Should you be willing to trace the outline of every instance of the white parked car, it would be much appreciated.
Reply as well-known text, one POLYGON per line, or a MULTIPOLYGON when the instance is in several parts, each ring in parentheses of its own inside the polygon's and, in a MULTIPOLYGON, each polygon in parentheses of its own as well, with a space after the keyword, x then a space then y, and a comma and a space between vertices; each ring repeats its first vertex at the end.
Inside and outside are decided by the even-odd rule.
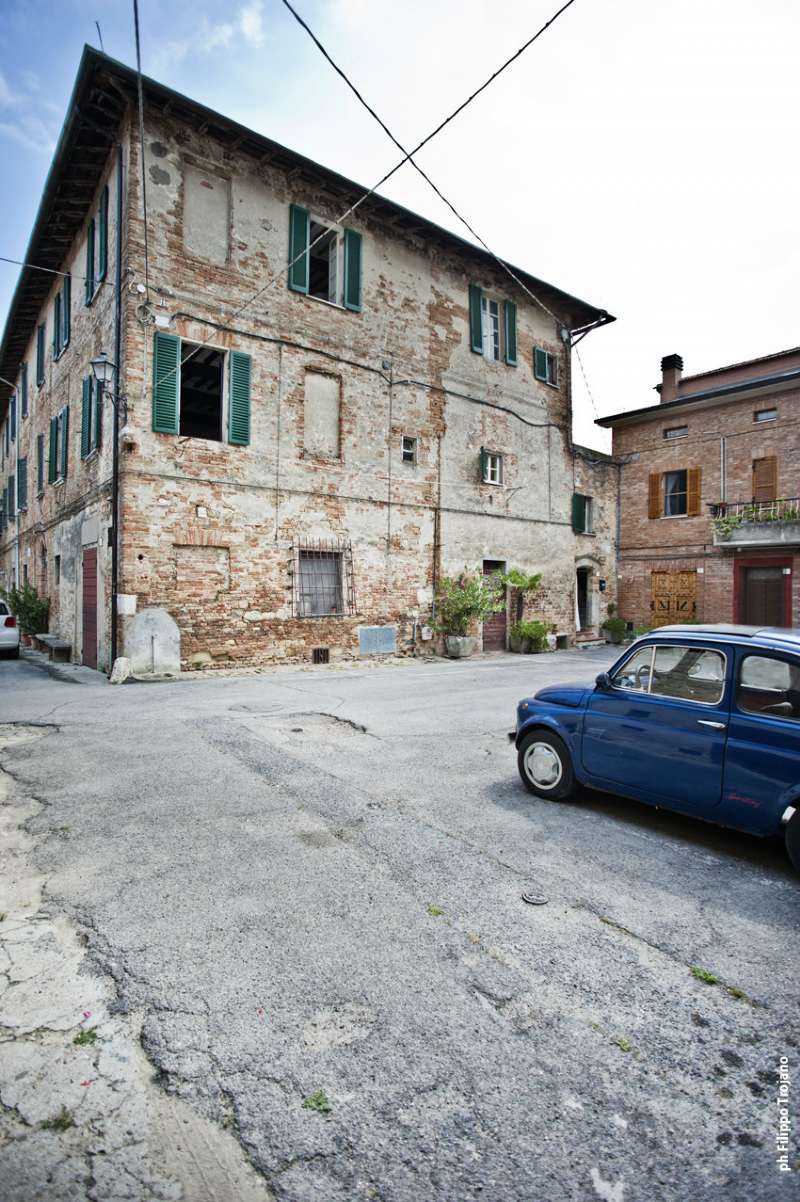
POLYGON ((0 600, 0 655, 15 658, 19 657, 20 634, 16 619, 11 613, 6 603, 0 600))

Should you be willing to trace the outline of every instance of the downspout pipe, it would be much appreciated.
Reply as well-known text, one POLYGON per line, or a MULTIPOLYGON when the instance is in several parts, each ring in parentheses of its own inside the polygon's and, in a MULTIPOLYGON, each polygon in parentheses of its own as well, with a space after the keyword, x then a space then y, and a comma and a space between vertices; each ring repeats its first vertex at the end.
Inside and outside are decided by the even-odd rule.
POLYGON ((112 468, 111 584, 111 641, 109 674, 117 657, 118 645, 117 633, 118 619, 119 555, 120 529, 120 482, 119 447, 122 359, 122 268, 123 182, 124 178, 123 147, 120 139, 117 146, 117 195, 116 216, 117 238, 116 242, 114 355, 116 369, 114 375, 112 468))

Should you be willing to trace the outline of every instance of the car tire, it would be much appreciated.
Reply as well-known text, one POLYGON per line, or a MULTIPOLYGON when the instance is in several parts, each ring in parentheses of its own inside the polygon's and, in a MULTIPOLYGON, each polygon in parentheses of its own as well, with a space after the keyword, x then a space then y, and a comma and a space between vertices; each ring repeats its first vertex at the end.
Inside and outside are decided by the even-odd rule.
POLYGON ((796 872, 800 873, 800 809, 797 809, 787 824, 785 830, 785 841, 787 854, 792 865, 796 872))
POLYGON ((546 730, 533 730, 523 738, 518 749, 518 767, 520 776, 528 791, 539 797, 557 801, 565 801, 571 798, 576 790, 576 781, 570 755, 564 741, 559 737, 546 730))

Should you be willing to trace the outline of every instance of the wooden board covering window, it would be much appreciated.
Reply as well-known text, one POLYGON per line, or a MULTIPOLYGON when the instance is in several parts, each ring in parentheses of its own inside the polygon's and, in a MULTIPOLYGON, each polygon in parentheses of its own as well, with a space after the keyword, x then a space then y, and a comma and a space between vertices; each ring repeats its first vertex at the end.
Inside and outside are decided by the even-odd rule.
POLYGON ((701 468, 691 468, 687 470, 687 516, 696 516, 700 514, 701 510, 701 468))
POLYGON ((777 456, 771 456, 755 459, 752 466, 752 500, 757 503, 768 503, 777 500, 777 456))
POLYGON ((662 517, 662 479, 660 473, 651 473, 649 477, 648 510, 648 517, 651 519, 662 517))
POLYGON ((697 575, 695 570, 687 571, 652 571, 651 576, 651 623, 653 627, 691 622, 697 615, 697 575))

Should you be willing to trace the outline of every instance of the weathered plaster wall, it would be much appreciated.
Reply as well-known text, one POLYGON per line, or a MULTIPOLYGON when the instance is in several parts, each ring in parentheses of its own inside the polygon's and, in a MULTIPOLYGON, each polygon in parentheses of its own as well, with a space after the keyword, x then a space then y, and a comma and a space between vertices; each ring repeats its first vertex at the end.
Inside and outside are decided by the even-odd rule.
POLYGON ((576 535, 576 568, 586 568, 589 573, 589 628, 592 633, 599 633, 610 605, 617 606, 617 532, 619 465, 607 455, 577 446, 574 457, 574 487, 576 492, 592 498, 592 533, 576 535), (601 581, 605 581, 605 590, 601 591, 601 581))
MULTIPOLYGON (((152 310, 163 327, 189 340, 252 355, 251 443, 248 447, 152 433, 150 396, 153 326, 140 324, 128 309, 126 387, 137 446, 123 456, 123 592, 136 595, 137 605, 167 608, 182 629, 184 664, 196 656, 217 664, 309 656, 313 646, 330 646, 332 656, 356 654, 358 625, 398 623, 399 649, 408 650, 415 619, 429 617, 435 577, 492 559, 545 575, 540 614, 570 636, 574 633, 574 538, 571 531, 572 458, 569 443, 569 366, 554 323, 502 274, 475 260, 357 213, 348 223, 363 234, 362 312, 352 312, 290 291, 286 285, 289 203, 300 203, 325 220, 334 220, 352 201, 320 185, 229 154, 213 140, 153 118, 146 133, 152 310), (292 607, 293 548, 309 539, 339 539, 351 542, 358 612, 341 618, 297 618, 292 607), (518 304, 518 367, 487 361, 469 348, 467 301, 470 281, 518 304), (335 376, 340 392, 340 457, 311 450, 305 426, 304 391, 307 371, 335 376), (196 223, 186 238, 187 190, 201 173, 231 189, 227 255, 220 252, 218 221, 206 247, 199 246, 196 223), (534 344, 559 356, 560 388, 535 381, 532 366, 534 344), (479 482, 480 447, 503 452, 506 478, 500 488, 479 482), (191 583, 183 576, 188 547, 205 548, 191 583), (418 439, 417 463, 402 463, 402 435, 418 439), (442 514, 436 547, 436 508, 442 514)), ((132 264, 138 281, 144 270, 135 169, 130 184, 132 264)))

